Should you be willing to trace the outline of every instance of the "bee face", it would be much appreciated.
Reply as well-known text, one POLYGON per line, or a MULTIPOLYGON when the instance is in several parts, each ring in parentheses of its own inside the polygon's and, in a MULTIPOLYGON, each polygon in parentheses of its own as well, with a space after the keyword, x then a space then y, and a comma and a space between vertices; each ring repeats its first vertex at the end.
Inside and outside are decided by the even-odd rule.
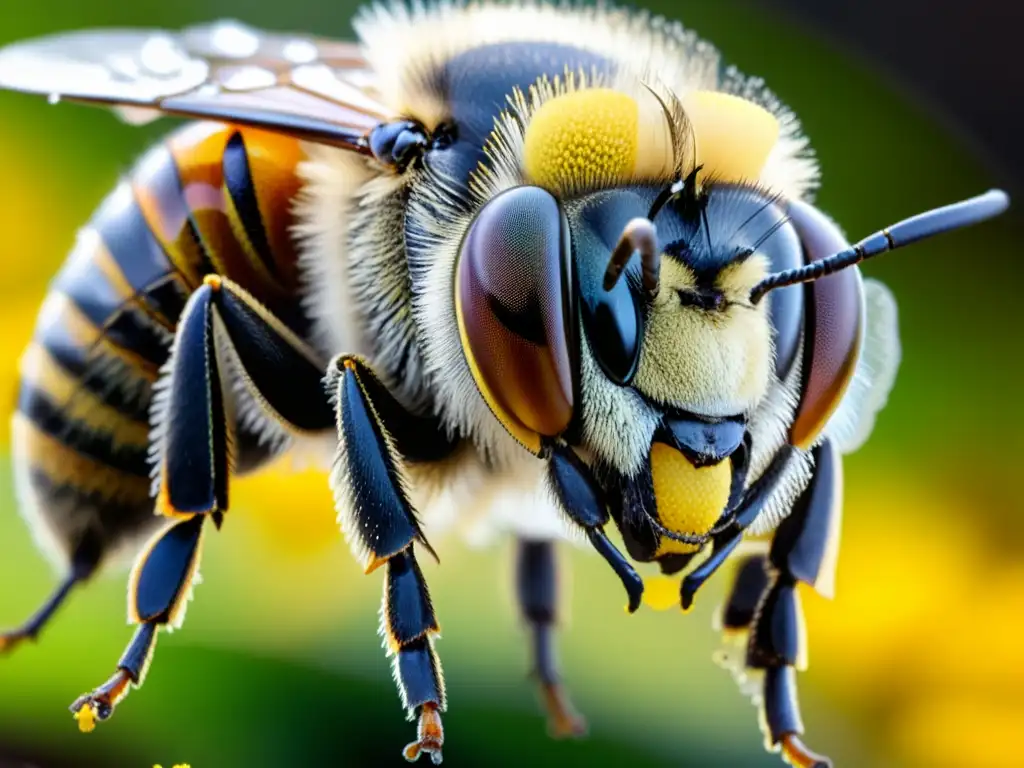
POLYGON ((674 408, 708 416, 727 416, 746 413, 753 409, 767 390, 771 364, 771 336, 768 317, 764 307, 749 304, 749 291, 767 272, 764 256, 755 255, 744 261, 729 265, 711 274, 698 273, 684 262, 670 258, 664 261, 661 272, 661 290, 649 310, 635 386, 650 398, 674 408))
POLYGON ((800 239, 773 198, 757 189, 736 185, 709 186, 694 199, 675 199, 660 208, 655 218, 660 256, 659 291, 645 302, 640 289, 641 267, 636 256, 626 269, 626 278, 607 292, 600 283, 609 255, 626 223, 648 213, 660 190, 653 187, 635 187, 600 192, 572 207, 573 246, 590 346, 612 376, 630 367, 629 356, 636 358, 630 384, 647 399, 676 410, 714 417, 750 414, 764 396, 772 379, 776 337, 784 341, 779 347, 789 356, 801 309, 799 292, 782 292, 770 302, 754 305, 750 300, 751 289, 770 272, 801 264, 800 239))

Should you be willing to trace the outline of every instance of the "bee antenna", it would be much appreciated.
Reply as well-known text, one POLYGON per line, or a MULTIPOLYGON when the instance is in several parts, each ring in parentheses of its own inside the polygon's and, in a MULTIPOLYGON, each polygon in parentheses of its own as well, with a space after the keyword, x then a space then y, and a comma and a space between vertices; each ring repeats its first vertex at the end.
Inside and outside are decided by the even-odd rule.
POLYGON ((628 222, 610 256, 604 277, 603 286, 605 291, 611 290, 618 281, 626 265, 636 252, 640 253, 643 272, 643 286, 648 300, 652 300, 658 295, 660 276, 660 254, 657 244, 656 226, 647 218, 638 217, 628 222))
POLYGON ((816 280, 835 273, 875 256, 936 235, 976 224, 999 215, 1007 209, 1010 197, 1001 190, 991 190, 981 195, 911 217, 869 236, 857 244, 835 254, 802 267, 771 274, 752 288, 750 302, 756 305, 766 293, 777 288, 816 280))

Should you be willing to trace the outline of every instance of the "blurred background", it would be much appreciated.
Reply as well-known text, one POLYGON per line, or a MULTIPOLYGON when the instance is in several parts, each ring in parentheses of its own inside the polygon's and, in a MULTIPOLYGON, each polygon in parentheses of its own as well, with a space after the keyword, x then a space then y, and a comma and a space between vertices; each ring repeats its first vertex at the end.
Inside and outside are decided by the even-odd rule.
MULTIPOLYGON (((812 667, 799 678, 809 743, 846 766, 939 767, 1024 766, 1024 508, 1019 487, 1024 402, 1020 397, 1024 336, 1019 307, 1021 215, 1016 211, 994 223, 939 239, 867 265, 864 273, 884 280, 898 296, 904 359, 897 385, 868 445, 846 462, 846 501, 836 600, 805 594, 812 667)), ((377 633, 380 575, 362 578, 335 526, 325 477, 276 471, 238 484, 229 523, 204 547, 203 576, 183 631, 163 636, 148 681, 95 734, 80 736, 66 708, 74 697, 107 678, 130 635, 124 619, 124 575, 107 576, 73 598, 38 644, 0 661, 0 766, 138 768, 187 762, 194 768, 396 765, 413 728, 403 720, 377 633)), ((761 75, 799 113, 820 157, 825 181, 818 200, 855 238, 907 215, 999 185, 1020 190, 1019 68, 1001 68, 1008 31, 1020 28, 1019 3, 845 2, 647 2, 699 31, 744 70, 761 75)), ((424 564, 445 632, 439 644, 451 694, 445 755, 450 765, 774 766, 779 758, 763 753, 754 709, 710 658, 717 643, 710 622, 727 580, 720 577, 703 589, 693 613, 623 613, 621 588, 601 561, 587 552, 565 552, 566 627, 561 642, 566 678, 592 726, 585 743, 549 743, 527 680, 524 637, 511 604, 511 547, 469 550, 456 540, 435 541, 444 565, 424 564)), ((100 111, 0 93, 0 418, 7 419, 14 400, 16 362, 48 283, 90 212, 143 148, 169 128, 168 122, 135 129, 100 111)), ((175 26, 229 16, 260 26, 348 37, 353 2, 312 0, 36 1, 0 4, 0 42, 87 26, 175 26)), ((14 625, 33 611, 54 582, 15 511, 4 430, 0 450, 0 625, 14 625)))

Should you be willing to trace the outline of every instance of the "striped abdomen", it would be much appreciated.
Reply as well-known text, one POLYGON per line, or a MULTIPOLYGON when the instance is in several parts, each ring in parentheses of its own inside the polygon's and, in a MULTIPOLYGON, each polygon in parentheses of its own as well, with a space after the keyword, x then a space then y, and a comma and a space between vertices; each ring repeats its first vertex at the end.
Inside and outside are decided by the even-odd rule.
POLYGON ((148 152, 93 216, 53 283, 39 315, 35 334, 21 361, 21 384, 13 438, 20 502, 39 539, 64 562, 82 546, 105 551, 147 531, 156 521, 149 496, 149 411, 153 387, 168 356, 177 321, 189 295, 210 272, 227 276, 248 290, 303 337, 307 329, 298 301, 297 255, 290 235, 292 200, 300 187, 295 168, 301 157, 297 141, 264 132, 215 124, 185 126, 148 152))

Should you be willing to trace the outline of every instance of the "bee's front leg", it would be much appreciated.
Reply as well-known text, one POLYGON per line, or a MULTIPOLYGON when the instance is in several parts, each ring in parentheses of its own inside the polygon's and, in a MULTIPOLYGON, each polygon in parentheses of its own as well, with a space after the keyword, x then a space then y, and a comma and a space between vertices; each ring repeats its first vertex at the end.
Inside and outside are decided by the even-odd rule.
POLYGON ((734 586, 721 611, 719 621, 728 646, 737 647, 737 640, 744 642, 741 658, 735 659, 726 654, 723 659, 743 680, 751 673, 762 678, 760 692, 753 692, 761 701, 767 749, 781 752, 785 761, 799 768, 828 768, 832 762, 810 750, 802 741, 804 729, 797 695, 796 672, 806 668, 806 637, 797 583, 805 582, 827 596, 831 596, 840 521, 840 458, 832 445, 827 441, 814 450, 815 468, 810 484, 795 504, 792 512, 777 528, 768 554, 747 558, 741 563, 734 586))
POLYGON ((427 752, 435 764, 441 763, 444 737, 440 713, 445 710, 446 700, 441 666, 433 645, 439 629, 427 586, 415 556, 415 542, 434 555, 421 530, 406 494, 400 445, 405 441, 394 432, 408 432, 408 424, 398 423, 401 418, 414 422, 382 385, 365 362, 356 357, 342 356, 333 362, 328 379, 335 400, 339 442, 331 480, 344 532, 367 573, 385 565, 386 570, 381 629, 394 665, 394 674, 402 702, 410 718, 418 717, 418 738, 404 749, 404 755, 410 762, 427 752))
POLYGON ((590 470, 571 448, 560 441, 548 445, 549 459, 548 468, 549 483, 561 507, 573 523, 581 527, 594 547, 613 569, 627 591, 628 599, 627 609, 631 614, 640 607, 644 589, 643 580, 622 554, 609 540, 603 530, 610 518, 603 492, 594 478, 590 470))

